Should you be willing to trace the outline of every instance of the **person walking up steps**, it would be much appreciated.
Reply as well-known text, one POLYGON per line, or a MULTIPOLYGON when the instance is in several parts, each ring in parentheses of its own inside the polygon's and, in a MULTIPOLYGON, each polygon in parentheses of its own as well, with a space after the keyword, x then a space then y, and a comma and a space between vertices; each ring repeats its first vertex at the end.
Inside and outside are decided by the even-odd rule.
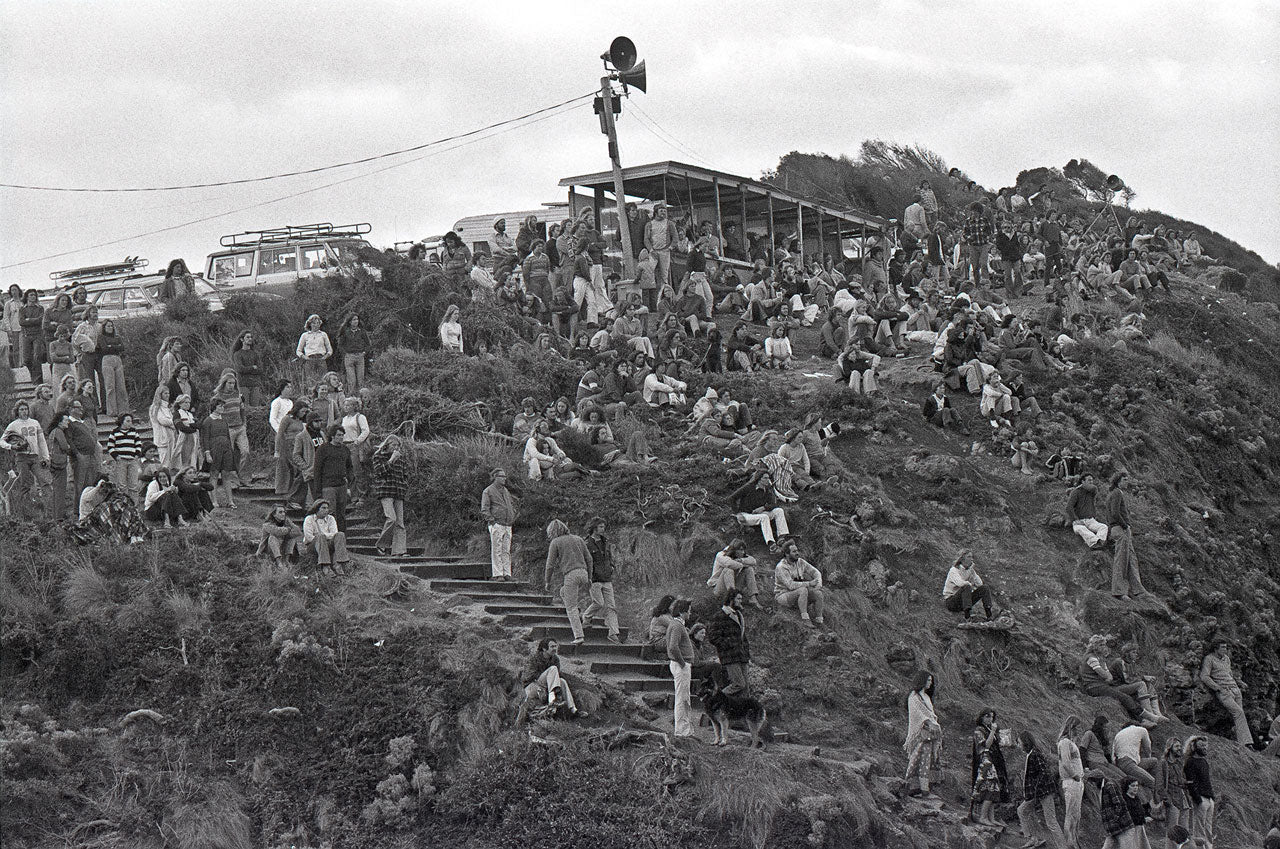
POLYGON ((566 608, 574 645, 582 645, 585 641, 580 608, 582 595, 589 594, 591 582, 590 575, 593 559, 585 541, 580 537, 570 532, 568 527, 562 520, 551 520, 546 529, 546 535, 550 541, 544 573, 544 587, 550 589, 553 575, 562 576, 561 596, 566 608))
POLYGON ((501 468, 494 468, 491 472, 491 483, 482 493, 480 512, 488 526, 491 543, 491 574, 494 580, 512 581, 511 550, 512 528, 516 515, 516 498, 507 487, 507 472, 501 468))
POLYGON ((614 567, 609 546, 609 540, 604 536, 606 524, 603 518, 595 517, 589 524, 589 533, 586 542, 593 559, 590 593, 591 603, 583 614, 584 628, 589 627, 592 620, 598 615, 603 615, 608 631, 608 640, 616 644, 621 643, 613 583, 614 567))

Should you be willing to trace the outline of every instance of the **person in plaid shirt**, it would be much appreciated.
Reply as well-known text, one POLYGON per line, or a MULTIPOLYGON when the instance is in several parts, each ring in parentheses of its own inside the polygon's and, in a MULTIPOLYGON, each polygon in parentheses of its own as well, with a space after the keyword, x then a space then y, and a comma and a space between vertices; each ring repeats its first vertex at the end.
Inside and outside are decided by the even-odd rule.
POLYGON ((404 516, 404 503, 407 493, 408 463, 404 453, 400 437, 394 434, 387 437, 374 453, 372 458, 373 472, 373 495, 381 504, 386 522, 375 545, 381 556, 404 557, 407 550, 406 530, 404 516), (388 541, 391 547, 387 549, 388 541))
POLYGON ((987 258, 994 235, 994 231, 992 225, 985 215, 981 204, 976 202, 969 206, 968 215, 964 224, 964 239, 967 250, 970 279, 976 284, 982 283, 986 273, 987 258))

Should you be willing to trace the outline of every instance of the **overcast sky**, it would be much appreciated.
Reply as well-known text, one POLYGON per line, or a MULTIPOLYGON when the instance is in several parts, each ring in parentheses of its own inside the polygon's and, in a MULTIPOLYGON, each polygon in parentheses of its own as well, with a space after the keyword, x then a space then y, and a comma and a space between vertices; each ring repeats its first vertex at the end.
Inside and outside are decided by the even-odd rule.
MULTIPOLYGON (((1010 184, 1020 169, 1086 158, 1137 188, 1135 206, 1161 209, 1217 229, 1276 262, 1280 252, 1280 2, 933 2, 541 3, 107 2, 0 0, 0 182, 64 186, 145 186, 236 179, 324 165, 389 151, 474 129, 588 92, 599 84, 600 56, 614 35, 630 35, 649 65, 649 92, 631 98, 660 131, 654 134, 628 103, 619 126, 624 165, 676 158, 754 177, 790 150, 855 154, 864 137, 923 144, 989 187, 1010 184)), ((464 215, 532 207, 563 198, 558 178, 608 168, 606 145, 588 106, 372 175, 400 159, 257 185, 154 194, 68 195, 0 189, 0 265, 9 265, 229 212, 214 220, 0 271, 2 283, 43 284, 52 270, 143 254, 154 268, 179 255, 199 269, 221 234, 286 224, 370 221, 377 246, 440 233, 464 215), (368 176, 275 203, 266 202, 364 173, 368 176)))

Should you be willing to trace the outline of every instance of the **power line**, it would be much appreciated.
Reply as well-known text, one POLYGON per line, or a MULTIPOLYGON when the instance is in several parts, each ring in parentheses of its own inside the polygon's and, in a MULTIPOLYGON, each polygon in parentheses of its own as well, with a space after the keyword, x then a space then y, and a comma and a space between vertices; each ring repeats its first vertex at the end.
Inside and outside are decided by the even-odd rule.
POLYGON ((698 160, 709 167, 716 169, 716 165, 666 130, 655 120, 641 109, 637 103, 631 101, 628 106, 635 111, 637 118, 645 128, 661 140, 698 160))
POLYGON ((470 138, 457 137, 458 143, 450 147, 434 150, 413 158, 383 166, 377 169, 293 193, 153 230, 49 255, 0 266, 0 269, 9 269, 45 261, 164 233, 284 201, 368 177, 445 153, 523 127, 565 114, 586 104, 577 104, 566 109, 562 107, 584 98, 575 98, 556 107, 560 112, 541 111, 539 116, 523 124, 506 126, 491 135, 478 138, 472 133, 464 134, 470 138))
POLYGON ((470 131, 398 150, 330 165, 266 176, 213 182, 153 187, 127 187, 121 188, 99 187, 54 187, 6 183, 0 183, 0 188, 36 191, 74 193, 125 193, 174 191, 257 183, 297 176, 313 174, 366 163, 414 152, 477 135, 484 132, 516 123, 594 96, 597 92, 593 91, 541 109, 470 131))

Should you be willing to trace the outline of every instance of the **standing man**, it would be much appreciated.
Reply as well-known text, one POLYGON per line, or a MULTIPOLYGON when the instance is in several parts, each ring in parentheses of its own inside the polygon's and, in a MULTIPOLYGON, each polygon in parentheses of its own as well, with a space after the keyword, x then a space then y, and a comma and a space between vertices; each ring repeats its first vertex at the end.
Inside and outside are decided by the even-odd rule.
POLYGON ((787 542, 784 555, 775 568, 775 599, 780 609, 790 606, 798 607, 801 621, 806 627, 824 626, 824 602, 821 573, 810 563, 801 557, 797 545, 793 542, 787 542), (813 609, 812 620, 809 609, 810 603, 813 609))
POLYGON ((589 593, 591 581, 590 576, 593 560, 585 541, 580 537, 570 532, 568 527, 562 520, 551 520, 546 529, 546 536, 550 540, 544 572, 544 587, 550 590, 552 575, 559 574, 562 578, 561 593, 574 639, 573 645, 582 645, 585 641, 580 605, 582 594, 589 593))
POLYGON ((491 472, 491 484, 483 490, 480 509, 489 531, 491 542, 491 574, 494 580, 512 581, 511 557, 510 553, 513 525, 516 514, 515 499, 507 487, 507 472, 501 468, 494 468, 491 472))
MULTIPOLYGON (((1042 225, 1040 234, 1045 244, 1045 271, 1044 282, 1047 289, 1053 273, 1059 270, 1062 263, 1062 251, 1063 233, 1058 217, 1058 211, 1051 208, 1048 213, 1046 222, 1042 225)), ((1051 204, 1051 198, 1046 201, 1051 204)))
POLYGON ((977 286, 985 280, 987 259, 993 237, 993 228, 985 214, 981 203, 975 202, 968 207, 968 213, 964 226, 964 241, 967 247, 970 280, 977 286))
POLYGON ((626 203, 625 207, 630 236, 633 257, 638 260, 640 252, 645 246, 646 229, 650 219, 648 213, 638 208, 635 203, 626 203))
POLYGON ((929 229, 926 210, 921 201, 919 192, 917 191, 916 199, 904 210, 903 223, 903 230, 917 242, 924 240, 929 233, 929 229))
POLYGON ((1229 712, 1233 720, 1236 742, 1244 746, 1253 746, 1253 737, 1243 707, 1241 687, 1236 681, 1231 668, 1230 643, 1224 639, 1215 640, 1212 652, 1203 659, 1199 675, 1199 680, 1229 712))
POLYGON ((590 593, 591 603, 583 614, 584 627, 589 627, 593 618, 602 613, 608 630, 608 641, 617 644, 621 643, 613 583, 614 568, 611 557, 609 542, 605 536, 606 523, 603 518, 597 517, 590 520, 587 547, 592 556, 591 582, 590 593))
POLYGON ((95 481, 101 470, 101 449, 96 437, 96 429, 85 422, 84 417, 85 413, 83 405, 79 400, 71 401, 68 411, 69 424, 66 432, 67 440, 70 446, 74 485, 70 501, 74 513, 83 491, 95 481))
POLYGON ((645 225, 643 245, 656 260, 655 277, 658 291, 662 286, 671 284, 671 257, 677 238, 676 226, 668 217, 668 210, 665 203, 660 202, 654 206, 654 218, 645 225))
POLYGON ((1073 489, 1069 495, 1067 507, 1068 518, 1072 524, 1072 530, 1085 541, 1089 549, 1098 549, 1106 543, 1109 527, 1096 519, 1096 485, 1094 476, 1090 473, 1085 473, 1082 477, 1080 485, 1073 489))
POLYGON ((693 646, 686 625, 691 607, 690 599, 679 599, 672 605, 671 612, 672 619, 667 632, 667 651, 669 659, 669 668, 673 677, 675 690, 674 707, 674 737, 695 737, 695 731, 691 716, 690 699, 692 664, 694 660, 693 646))
POLYGON ((326 442, 316 449, 313 470, 313 478, 322 498, 330 503, 339 531, 346 534, 346 511, 348 503, 348 484, 353 472, 353 463, 350 449, 343 442, 344 431, 340 423, 329 426, 325 434, 326 442))
POLYGON ((1132 536, 1126 498, 1122 486, 1126 474, 1122 471, 1114 474, 1110 481, 1110 490, 1106 504, 1109 519, 1108 538, 1114 545, 1111 584, 1111 594, 1128 601, 1132 595, 1149 595, 1141 580, 1136 555, 1133 549, 1132 536))
POLYGON ((727 694, 750 694, 750 687, 747 675, 747 667, 750 660, 750 648, 745 629, 745 616, 742 610, 742 591, 735 587, 726 591, 723 597, 721 610, 712 618, 707 629, 707 638, 716 649, 721 665, 730 684, 722 690, 727 694))
POLYGON ((1194 736, 1187 741, 1184 765, 1184 776, 1186 780, 1186 792, 1192 804, 1191 818, 1194 843, 1197 849, 1212 849, 1214 836, 1215 801, 1208 758, 1208 739, 1203 736, 1194 736))

